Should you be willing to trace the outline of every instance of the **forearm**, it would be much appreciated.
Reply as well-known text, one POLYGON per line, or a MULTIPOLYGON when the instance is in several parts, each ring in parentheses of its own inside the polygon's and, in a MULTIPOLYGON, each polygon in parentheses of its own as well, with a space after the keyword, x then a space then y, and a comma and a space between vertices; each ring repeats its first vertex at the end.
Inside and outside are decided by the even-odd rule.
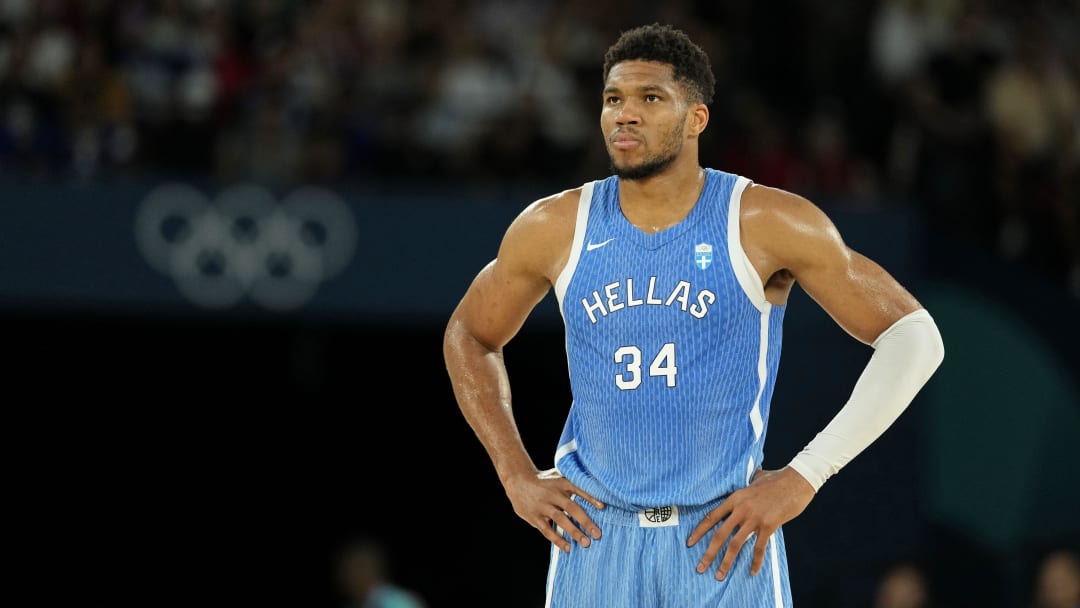
POLYGON ((459 327, 449 329, 444 339, 444 356, 457 403, 463 415, 487 452, 502 483, 516 474, 534 474, 537 470, 523 443, 513 415, 510 386, 502 352, 485 347, 459 327))
POLYGON ((880 335, 873 343, 875 351, 856 384, 849 400, 824 429, 791 461, 790 466, 808 480, 815 490, 879 437, 909 405, 943 360, 944 348, 938 328, 927 311, 921 308, 903 317, 880 335))

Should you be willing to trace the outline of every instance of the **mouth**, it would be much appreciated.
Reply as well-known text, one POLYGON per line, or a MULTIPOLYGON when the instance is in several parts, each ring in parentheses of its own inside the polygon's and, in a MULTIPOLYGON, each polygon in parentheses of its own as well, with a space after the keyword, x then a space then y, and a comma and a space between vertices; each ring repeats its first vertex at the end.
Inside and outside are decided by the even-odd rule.
POLYGON ((617 149, 624 150, 630 149, 641 145, 641 141, 630 134, 619 134, 612 138, 611 142, 613 147, 617 149))

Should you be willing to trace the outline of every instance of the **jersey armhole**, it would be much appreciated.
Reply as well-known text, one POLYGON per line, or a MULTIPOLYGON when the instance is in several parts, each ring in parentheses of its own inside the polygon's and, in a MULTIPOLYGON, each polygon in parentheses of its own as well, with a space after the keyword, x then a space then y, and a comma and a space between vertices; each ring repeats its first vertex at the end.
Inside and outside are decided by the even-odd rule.
POLYGON ((584 184, 581 189, 576 218, 574 235, 568 259, 564 267, 557 277, 554 288, 559 310, 561 316, 563 309, 563 299, 569 283, 576 269, 584 240, 594 189, 595 181, 591 181, 584 184))
POLYGON ((727 241, 729 258, 736 277, 745 294, 751 302, 758 310, 763 312, 772 307, 765 297, 764 287, 753 265, 741 244, 741 198, 743 193, 753 182, 747 178, 739 176, 736 181, 730 197, 727 221, 727 241))

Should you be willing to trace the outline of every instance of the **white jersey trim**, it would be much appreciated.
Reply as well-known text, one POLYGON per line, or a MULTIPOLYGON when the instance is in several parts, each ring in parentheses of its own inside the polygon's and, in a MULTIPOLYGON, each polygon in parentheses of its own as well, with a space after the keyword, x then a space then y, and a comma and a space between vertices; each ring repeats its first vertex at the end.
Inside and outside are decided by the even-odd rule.
MULTIPOLYGON (((549 566, 547 576, 547 580, 545 592, 546 596, 544 608, 550 608, 552 599, 554 583, 555 578, 560 556, 560 549, 553 542, 550 551, 549 566)), ((561 527, 556 526, 556 530, 561 536, 564 532, 561 527)))
POLYGON ((768 538, 768 547, 770 556, 774 597, 774 603, 777 608, 784 608, 783 597, 781 586, 781 582, 780 567, 775 533, 768 538))
POLYGON ((769 304, 765 297, 764 288, 756 270, 746 254, 741 244, 740 226, 741 222, 741 197, 746 188, 753 183, 750 179, 739 176, 731 193, 729 204, 727 228, 727 241, 729 257, 733 270, 740 285, 754 306, 763 312, 768 308, 769 304))
POLYGON ((576 270, 585 236, 593 194, 595 181, 589 181, 582 186, 578 207, 574 234, 569 257, 566 264, 557 278, 554 287, 560 313, 565 318, 563 311, 563 300, 571 278, 576 270))
POLYGON ((577 451, 578 447, 575 438, 566 443, 558 447, 554 458, 554 462, 557 468, 559 461, 566 455, 577 451))
POLYGON ((754 403, 750 413, 750 419, 755 435, 755 441, 760 440, 764 431, 764 421, 760 404, 768 373, 767 361, 769 340, 769 333, 771 304, 765 302, 760 314, 759 343, 759 351, 757 364, 758 388, 754 403))

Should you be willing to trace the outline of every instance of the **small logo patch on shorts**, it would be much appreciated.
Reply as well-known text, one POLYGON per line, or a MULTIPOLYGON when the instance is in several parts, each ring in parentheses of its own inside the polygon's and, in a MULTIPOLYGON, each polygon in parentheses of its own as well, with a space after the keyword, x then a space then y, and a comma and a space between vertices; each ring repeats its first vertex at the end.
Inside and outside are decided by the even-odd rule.
POLYGON ((642 527, 665 527, 678 525, 678 507, 673 505, 647 509, 638 512, 639 524, 642 527))

